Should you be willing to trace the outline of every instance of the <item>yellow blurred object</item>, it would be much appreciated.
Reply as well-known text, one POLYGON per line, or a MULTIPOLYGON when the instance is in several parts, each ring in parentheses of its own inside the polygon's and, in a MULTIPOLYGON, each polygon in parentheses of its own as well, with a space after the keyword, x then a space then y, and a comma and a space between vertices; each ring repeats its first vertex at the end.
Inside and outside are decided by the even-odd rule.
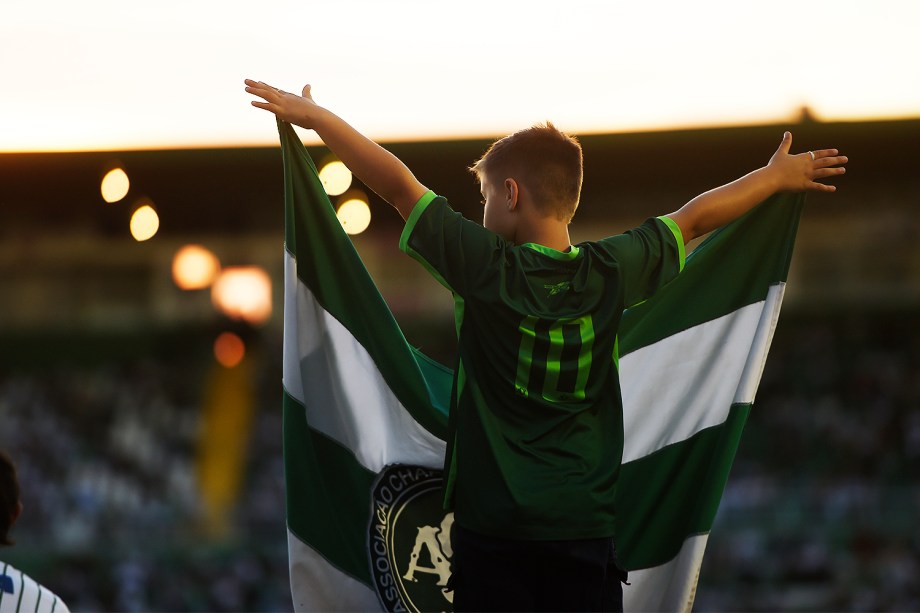
POLYGON ((250 359, 244 359, 232 368, 215 363, 206 383, 203 404, 203 424, 198 452, 197 478, 204 511, 204 531, 210 537, 218 539, 230 536, 232 512, 237 502, 245 471, 249 435, 254 409, 254 379, 250 359))

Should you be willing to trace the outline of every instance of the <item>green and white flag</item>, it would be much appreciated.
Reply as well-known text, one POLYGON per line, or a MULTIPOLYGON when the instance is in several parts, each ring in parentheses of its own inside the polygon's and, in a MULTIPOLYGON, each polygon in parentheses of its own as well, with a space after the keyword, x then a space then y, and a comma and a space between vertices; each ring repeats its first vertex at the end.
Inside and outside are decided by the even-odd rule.
MULTIPOLYGON (((409 346, 335 215, 307 151, 289 125, 279 121, 285 178, 284 444, 291 585, 295 610, 450 610, 452 593, 445 591, 452 554, 448 532, 453 518, 440 508, 440 487, 452 373, 409 346)), ((624 405, 625 447, 617 503, 617 546, 621 564, 631 573, 624 594, 626 610, 690 610, 704 549, 741 435, 758 386, 777 319, 804 196, 780 195, 708 238, 689 257, 681 275, 651 299, 625 313, 620 331, 620 364, 624 405)))

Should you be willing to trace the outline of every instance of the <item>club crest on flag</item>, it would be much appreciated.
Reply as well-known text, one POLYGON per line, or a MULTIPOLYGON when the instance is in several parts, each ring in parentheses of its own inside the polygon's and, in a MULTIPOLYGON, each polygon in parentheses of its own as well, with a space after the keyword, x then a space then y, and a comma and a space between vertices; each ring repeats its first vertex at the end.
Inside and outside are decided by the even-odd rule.
POLYGON ((392 465, 385 468, 375 481, 372 492, 372 514, 368 536, 368 550, 375 589, 382 605, 386 611, 446 611, 452 609, 452 591, 448 591, 452 552, 450 533, 454 513, 446 513, 442 507, 442 471, 407 465, 392 465))

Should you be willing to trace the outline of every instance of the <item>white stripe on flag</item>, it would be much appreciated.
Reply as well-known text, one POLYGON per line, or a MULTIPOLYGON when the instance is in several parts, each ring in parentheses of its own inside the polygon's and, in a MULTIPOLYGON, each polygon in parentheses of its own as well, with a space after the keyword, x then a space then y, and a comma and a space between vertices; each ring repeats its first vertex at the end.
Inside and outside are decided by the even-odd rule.
POLYGON ((376 593, 369 587, 339 570, 312 548, 288 531, 289 563, 294 611, 380 611, 380 604, 376 593))
POLYGON ((675 558, 660 566, 629 572, 629 585, 624 587, 624 611, 684 611, 689 613, 692 609, 700 567, 709 535, 704 534, 688 538, 675 558))
POLYGON ((320 306, 312 293, 296 276, 295 257, 285 252, 285 287, 283 369, 283 384, 287 393, 306 407, 308 425, 353 451, 360 465, 376 473, 392 462, 439 468, 443 465, 446 443, 425 430, 397 400, 368 353, 343 325, 320 306))
POLYGON ((769 287, 763 312, 752 340, 751 350, 735 396, 735 403, 753 403, 767 359, 772 340, 779 318, 786 284, 782 282, 769 287))
POLYGON ((770 339, 780 306, 784 285, 776 285, 769 288, 767 300, 743 307, 731 313, 680 332, 628 354, 620 360, 624 415, 625 439, 623 462, 635 461, 668 445, 685 440, 704 429, 724 423, 734 402, 751 402, 762 372, 770 339), (656 377, 658 381, 650 381, 648 377, 656 377))

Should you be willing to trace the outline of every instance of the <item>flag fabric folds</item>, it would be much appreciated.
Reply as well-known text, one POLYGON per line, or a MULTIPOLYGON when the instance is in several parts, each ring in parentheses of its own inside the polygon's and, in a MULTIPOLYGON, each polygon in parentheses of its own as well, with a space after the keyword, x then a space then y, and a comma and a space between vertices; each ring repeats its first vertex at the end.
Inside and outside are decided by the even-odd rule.
MULTIPOLYGON (((279 121, 284 168, 285 202, 285 282, 283 366, 284 454, 290 575, 295 610, 450 610, 450 527, 453 517, 440 509, 440 484, 452 372, 410 347, 337 219, 309 155, 290 125, 279 121)), ((617 496, 617 546, 621 564, 631 573, 623 595, 626 610, 690 610, 704 549, 763 369, 778 316, 804 195, 783 194, 774 197, 734 223, 712 234, 688 258, 682 274, 654 297, 624 314, 619 340, 625 428, 624 463, 617 496)))

